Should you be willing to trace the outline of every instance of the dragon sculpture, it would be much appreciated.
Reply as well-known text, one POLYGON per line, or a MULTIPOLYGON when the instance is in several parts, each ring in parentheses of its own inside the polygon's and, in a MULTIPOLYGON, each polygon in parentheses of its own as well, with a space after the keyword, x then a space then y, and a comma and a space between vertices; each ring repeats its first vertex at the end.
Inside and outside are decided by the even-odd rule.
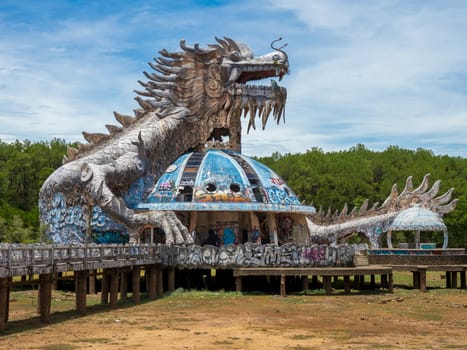
POLYGON ((357 232, 362 233, 369 238, 371 247, 376 248, 380 247, 380 241, 381 233, 389 231, 390 226, 394 219, 400 212, 413 206, 419 206, 427 209, 441 216, 454 210, 457 203, 458 199, 451 200, 452 195, 454 188, 449 189, 447 192, 437 197, 440 187, 441 180, 436 180, 430 189, 429 184, 430 174, 426 174, 418 188, 413 189, 413 180, 411 176, 407 178, 403 191, 399 195, 397 185, 398 184, 394 184, 390 194, 381 206, 377 201, 371 208, 368 208, 368 198, 359 208, 355 207, 349 214, 347 203, 341 211, 337 211, 333 213, 330 208, 325 212, 320 208, 316 214, 312 215, 308 223, 311 241, 319 244, 328 243, 340 243, 357 232))
POLYGON ((287 91, 272 80, 270 86, 246 85, 248 81, 277 77, 281 79, 288 71, 289 64, 287 56, 281 47, 274 47, 275 41, 270 45, 275 51, 256 58, 250 48, 229 38, 216 39, 217 43, 202 49, 197 43, 191 48, 182 39, 180 52, 159 51, 160 57, 149 63, 155 72, 150 73, 144 72, 147 82, 139 81, 145 91, 136 91, 139 108, 134 111, 134 117, 114 112, 115 118, 122 126, 106 125, 110 134, 82 132, 88 144, 79 144, 77 149, 69 148, 63 164, 44 183, 40 191, 39 202, 41 224, 46 226, 50 237, 57 243, 66 242, 89 242, 91 223, 96 220, 110 220, 127 228, 132 242, 146 225, 163 228, 167 244, 191 243, 192 239, 187 230, 173 212, 138 212, 132 208, 132 199, 136 196, 145 197, 144 189, 151 187, 167 167, 179 156, 189 151, 201 148, 208 142, 221 142, 226 136, 233 151, 240 151, 241 115, 248 116, 248 129, 256 127, 255 118, 260 117, 263 129, 271 114, 278 123, 283 116, 287 91))
MULTIPOLYGON (((216 39, 217 43, 203 48, 196 44, 189 48, 184 41, 180 42, 181 52, 160 51, 160 56, 148 65, 156 72, 144 73, 148 81, 138 81, 145 91, 136 91, 139 108, 134 111, 134 117, 113 112, 121 126, 106 125, 109 134, 82 132, 88 144, 79 144, 77 149, 69 148, 63 164, 45 182, 40 190, 39 203, 41 222, 47 227, 49 235, 56 243, 89 242, 93 224, 121 225, 118 230, 126 229, 131 241, 135 241, 144 226, 160 227, 164 232, 167 244, 194 243, 189 232, 172 211, 137 211, 134 205, 147 197, 150 190, 167 167, 183 154, 217 144, 226 147, 223 137, 228 137, 227 145, 236 152, 241 152, 241 116, 249 116, 248 129, 256 127, 255 120, 258 116, 264 129, 270 115, 278 122, 283 118, 287 91, 272 81, 270 86, 246 85, 250 81, 276 77, 281 79, 289 70, 288 58, 282 48, 273 46, 279 39, 270 44, 274 51, 256 58, 248 47, 229 38, 216 39)), ((399 212, 415 204, 420 205, 442 215, 454 209, 457 200, 450 201, 452 189, 437 198, 439 180, 429 189, 429 179, 427 175, 418 189, 413 190, 411 177, 407 179, 405 188, 399 195, 395 184, 390 195, 380 207, 377 203, 369 210, 367 201, 349 214, 346 205, 340 213, 324 212, 320 209, 314 216, 307 218, 311 241, 317 243, 338 243, 357 231, 368 236, 372 246, 378 246, 378 239, 399 212)))

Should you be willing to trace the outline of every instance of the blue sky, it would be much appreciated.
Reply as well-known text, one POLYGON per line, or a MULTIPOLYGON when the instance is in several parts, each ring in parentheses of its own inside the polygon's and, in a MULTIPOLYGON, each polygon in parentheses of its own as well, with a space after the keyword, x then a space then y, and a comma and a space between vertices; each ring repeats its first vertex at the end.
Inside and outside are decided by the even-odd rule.
POLYGON ((113 110, 130 115, 136 106, 133 89, 139 89, 137 79, 144 79, 142 71, 150 69, 147 65, 160 49, 177 50, 180 39, 203 46, 214 42, 214 37, 227 36, 247 44, 259 55, 269 52, 271 40, 283 36, 292 71, 280 84, 288 89, 286 123, 269 123, 265 131, 259 129, 243 135, 243 150, 246 155, 269 155, 273 152, 303 152, 315 146, 327 151, 344 150, 360 143, 373 150, 383 150, 391 144, 410 149, 424 148, 433 150, 435 154, 467 157, 467 1, 353 1, 347 0, 305 1, 284 0, 190 1, 19 1, 1 0, 0 5, 0 139, 5 142, 17 140, 50 140, 57 137, 70 141, 84 141, 80 131, 105 132, 104 124, 113 123, 113 110))

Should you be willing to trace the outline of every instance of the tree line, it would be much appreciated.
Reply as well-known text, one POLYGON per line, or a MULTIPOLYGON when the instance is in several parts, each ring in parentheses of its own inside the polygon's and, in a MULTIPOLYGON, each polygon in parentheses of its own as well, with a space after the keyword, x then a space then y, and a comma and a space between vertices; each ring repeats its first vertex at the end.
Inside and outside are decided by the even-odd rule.
MULTIPOLYGON (((455 187, 454 197, 460 199, 457 208, 451 213, 446 215, 444 219, 449 231, 450 247, 465 247, 467 243, 465 238, 467 230, 467 158, 435 155, 429 150, 424 149, 410 150, 392 146, 381 152, 373 151, 360 144, 344 151, 334 152, 324 152, 321 148, 314 147, 303 153, 287 154, 274 153, 270 156, 256 159, 278 173, 294 191, 300 199, 308 204, 313 202, 313 206, 341 210, 346 202, 351 207, 360 206, 367 197, 371 204, 377 201, 381 203, 387 198, 393 184, 397 183, 399 190, 403 189, 407 177, 413 175, 414 187, 420 184, 425 174, 431 173, 431 184, 437 179, 442 179, 440 195, 452 187, 455 187)), ((32 142, 27 140, 10 143, 0 142, 0 242, 12 242, 23 243, 40 241, 42 233, 39 223, 38 204, 38 195, 41 185, 50 174, 62 164, 62 159, 69 144, 60 138, 50 141, 32 142)))

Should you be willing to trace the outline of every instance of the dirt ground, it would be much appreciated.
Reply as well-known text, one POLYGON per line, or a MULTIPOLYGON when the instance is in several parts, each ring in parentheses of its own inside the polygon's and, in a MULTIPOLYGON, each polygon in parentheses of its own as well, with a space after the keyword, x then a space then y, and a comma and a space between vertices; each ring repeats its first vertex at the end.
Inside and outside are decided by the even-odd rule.
POLYGON ((154 301, 143 300, 142 304, 134 307, 129 301, 121 304, 118 309, 109 310, 108 306, 99 305, 99 295, 88 297, 88 316, 79 316, 73 311, 74 297, 72 293, 54 292, 52 324, 40 326, 36 313, 37 303, 37 291, 14 292, 11 296, 10 317, 7 330, 0 334, 0 349, 58 349, 62 350, 79 349, 302 349, 467 349, 467 290, 437 288, 424 292, 403 288, 396 288, 393 294, 371 291, 354 291, 348 296, 336 290, 332 296, 323 295, 322 291, 284 297, 261 294, 240 294, 233 292, 184 291, 180 289, 170 295, 154 301))

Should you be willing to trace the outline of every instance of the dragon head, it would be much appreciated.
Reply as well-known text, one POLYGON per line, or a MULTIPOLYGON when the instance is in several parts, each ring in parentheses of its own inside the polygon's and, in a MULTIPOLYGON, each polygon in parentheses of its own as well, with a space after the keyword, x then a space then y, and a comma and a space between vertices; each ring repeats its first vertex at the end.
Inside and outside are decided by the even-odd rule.
POLYGON ((288 57, 282 49, 287 45, 278 48, 273 45, 281 39, 273 41, 271 46, 275 51, 256 58, 248 46, 225 37, 224 39, 215 38, 218 43, 202 48, 197 44, 189 48, 183 39, 180 43, 181 52, 160 51, 160 57, 154 59, 155 63, 148 63, 156 72, 150 73, 144 72, 148 82, 138 81, 145 91, 135 91, 139 96, 135 97, 141 108, 134 112, 138 115, 143 115, 149 112, 156 112, 160 117, 164 117, 164 112, 179 106, 189 111, 187 119, 195 121, 197 125, 208 131, 201 134, 207 134, 207 140, 221 141, 223 136, 228 136, 231 148, 240 152, 241 115, 249 116, 248 131, 251 127, 256 128, 255 117, 260 117, 263 130, 271 114, 278 123, 284 115, 286 96, 286 89, 278 86, 272 79, 269 86, 248 85, 248 82, 267 78, 278 77, 280 81, 288 71, 289 66, 288 57))

